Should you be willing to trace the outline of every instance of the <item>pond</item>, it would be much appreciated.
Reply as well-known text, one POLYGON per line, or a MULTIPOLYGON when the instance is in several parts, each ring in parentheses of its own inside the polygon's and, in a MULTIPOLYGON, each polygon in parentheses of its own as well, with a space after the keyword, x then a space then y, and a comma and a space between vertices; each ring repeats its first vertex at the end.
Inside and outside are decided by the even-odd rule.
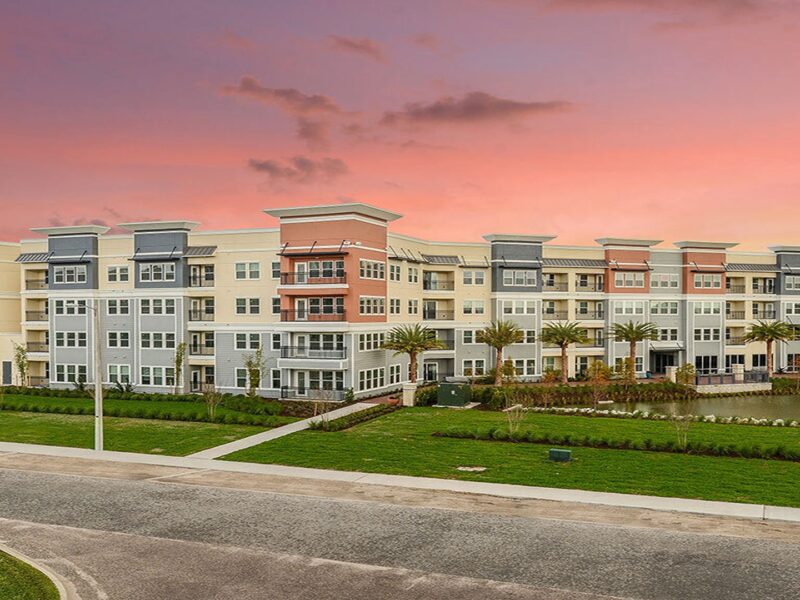
POLYGON ((682 414, 751 417, 758 418, 800 420, 800 396, 790 396, 747 396, 713 397, 671 402, 639 402, 602 404, 600 408, 632 411, 636 410, 666 414, 682 414))

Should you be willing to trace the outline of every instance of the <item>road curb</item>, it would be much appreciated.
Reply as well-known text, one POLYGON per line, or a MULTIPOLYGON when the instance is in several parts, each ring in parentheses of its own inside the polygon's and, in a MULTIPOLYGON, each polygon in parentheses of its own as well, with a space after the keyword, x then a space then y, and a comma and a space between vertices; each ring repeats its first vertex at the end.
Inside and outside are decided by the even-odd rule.
POLYGON ((60 600, 81 600, 75 593, 69 591, 62 581, 60 576, 56 574, 47 567, 20 553, 5 545, 0 544, 0 550, 18 560, 25 563, 45 575, 55 586, 59 594, 60 600))

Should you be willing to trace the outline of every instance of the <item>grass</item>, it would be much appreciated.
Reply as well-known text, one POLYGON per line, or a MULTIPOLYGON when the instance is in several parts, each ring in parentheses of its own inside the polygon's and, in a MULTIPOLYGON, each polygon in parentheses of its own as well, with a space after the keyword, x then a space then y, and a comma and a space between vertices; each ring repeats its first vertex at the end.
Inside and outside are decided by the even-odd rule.
MULTIPOLYGON (((232 441, 264 431, 263 427, 209 423, 134 419, 105 417, 104 422, 104 445, 106 450, 182 456, 232 441)), ((0 413, 0 441, 87 448, 93 447, 94 439, 93 416, 58 415, 42 413, 20 413, 4 411, 0 413)))
MULTIPOLYGON (((789 506, 800 506, 800 463, 750 459, 697 456, 639 451, 574 448, 572 463, 552 463, 546 459, 548 446, 432 437, 432 433, 451 427, 489 427, 505 423, 505 416, 497 413, 426 408, 407 408, 343 431, 333 433, 304 431, 228 455, 224 459, 310 467, 602 491, 789 506), (460 466, 479 466, 487 468, 482 472, 463 472, 456 469, 460 466)), ((562 433, 586 433, 600 437, 621 436, 671 440, 675 434, 669 423, 536 414, 527 415, 522 427, 562 433)), ((800 444, 800 430, 712 424, 693 424, 689 439, 737 443, 800 444)))
POLYGON ((59 596, 57 589, 50 579, 41 572, 28 564, 0 551, 0 598, 18 600, 58 600, 59 596))
MULTIPOLYGON (((157 413, 162 414, 168 413, 170 419, 197 421, 199 416, 203 419, 208 412, 204 402, 104 399, 104 412, 127 411, 126 416, 141 418, 152 418, 148 415, 157 413), (137 415, 130 415, 130 411, 139 411, 137 415)), ((90 398, 70 398, 7 394, 0 397, 0 406, 4 406, 6 410, 17 410, 24 411, 33 406, 41 408, 35 412, 68 413, 71 410, 82 411, 83 414, 92 414, 94 409, 94 400, 90 398)), ((249 413, 233 410, 220 406, 216 410, 217 419, 224 420, 226 416, 237 417, 250 417, 249 413)), ((270 426, 279 426, 296 421, 295 417, 263 415, 259 417, 268 420, 270 426)))

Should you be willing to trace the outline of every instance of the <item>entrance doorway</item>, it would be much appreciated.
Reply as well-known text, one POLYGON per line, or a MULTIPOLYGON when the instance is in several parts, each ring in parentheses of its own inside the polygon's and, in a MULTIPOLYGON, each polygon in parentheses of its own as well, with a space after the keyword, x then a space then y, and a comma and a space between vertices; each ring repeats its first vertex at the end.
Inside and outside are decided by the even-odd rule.
POLYGON ((667 367, 673 366, 677 366, 677 359, 675 353, 656 352, 658 353, 653 353, 651 363, 653 366, 653 373, 662 374, 666 373, 667 367))

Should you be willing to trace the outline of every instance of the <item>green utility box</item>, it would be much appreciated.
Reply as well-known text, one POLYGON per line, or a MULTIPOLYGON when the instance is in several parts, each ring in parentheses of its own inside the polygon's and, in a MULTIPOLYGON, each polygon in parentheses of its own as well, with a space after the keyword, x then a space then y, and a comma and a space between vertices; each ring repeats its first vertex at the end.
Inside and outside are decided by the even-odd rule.
POLYGON ((549 460, 556 462, 567 462, 571 461, 571 451, 562 449, 549 449, 549 460))
POLYGON ((471 402, 471 389, 469 385, 465 385, 450 383, 440 383, 438 389, 437 404, 440 406, 449 406, 462 407, 471 402))

